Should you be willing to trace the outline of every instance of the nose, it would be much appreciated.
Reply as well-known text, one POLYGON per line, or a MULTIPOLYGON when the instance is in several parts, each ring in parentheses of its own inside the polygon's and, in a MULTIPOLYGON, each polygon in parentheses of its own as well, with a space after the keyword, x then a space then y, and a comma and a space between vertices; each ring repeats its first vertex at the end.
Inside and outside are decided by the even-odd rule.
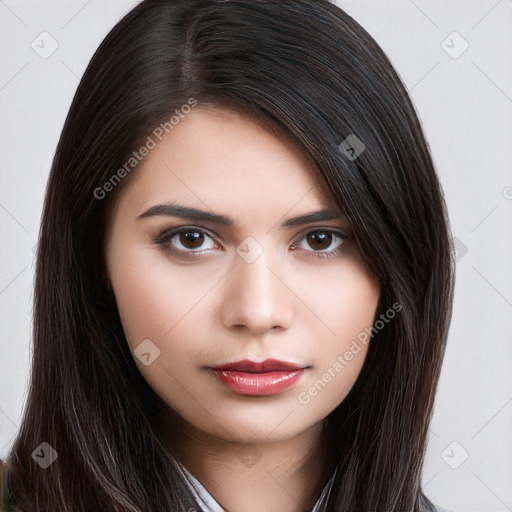
POLYGON ((290 289, 278 270, 275 262, 271 262, 267 255, 270 251, 265 250, 255 261, 249 263, 239 256, 235 256, 233 267, 226 277, 223 297, 221 307, 221 320, 224 326, 229 329, 245 329, 255 336, 262 336, 272 331, 277 331, 289 328, 295 315, 295 306, 293 302, 293 293, 290 289))

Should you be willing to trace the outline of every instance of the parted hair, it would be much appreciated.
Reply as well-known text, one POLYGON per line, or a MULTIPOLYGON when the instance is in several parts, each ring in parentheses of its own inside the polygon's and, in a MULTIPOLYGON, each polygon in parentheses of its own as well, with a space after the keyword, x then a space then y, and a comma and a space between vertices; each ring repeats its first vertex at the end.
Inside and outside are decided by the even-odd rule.
POLYGON ((200 510, 176 465, 177 461, 160 440, 165 405, 141 375, 128 348, 112 290, 105 283, 104 235, 112 204, 137 171, 133 169, 103 200, 95 192, 119 170, 154 129, 193 98, 199 104, 235 109, 292 139, 312 159, 319 184, 350 220, 362 255, 381 283, 377 317, 398 302, 402 310, 371 338, 365 363, 350 393, 327 418, 338 469, 331 491, 322 505, 322 511, 431 511, 435 509, 421 489, 421 471, 452 310, 454 265, 447 209, 426 138, 408 92, 386 54, 364 28, 338 6, 326 0, 144 0, 124 16, 106 36, 89 63, 73 99, 52 164, 47 185, 38 242, 33 313, 33 351, 29 386, 21 424, 8 456, 13 496, 25 512, 150 512, 200 510), (59 457, 45 470, 33 460, 32 453, 43 441, 55 449, 59 457), (364 144, 364 150, 354 159, 339 147, 351 134, 364 144))

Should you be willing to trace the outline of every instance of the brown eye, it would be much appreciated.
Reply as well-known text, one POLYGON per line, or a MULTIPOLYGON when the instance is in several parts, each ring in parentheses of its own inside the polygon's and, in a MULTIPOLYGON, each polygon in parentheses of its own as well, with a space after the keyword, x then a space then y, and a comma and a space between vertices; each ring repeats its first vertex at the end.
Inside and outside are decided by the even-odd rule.
POLYGON ((190 228, 184 228, 164 231, 153 241, 157 244, 160 245, 166 250, 182 255, 192 255, 215 248, 215 244, 216 238, 201 229, 188 227, 190 228), (212 241, 209 246, 204 246, 209 238, 212 241))
POLYGON ((189 230, 187 231, 182 231, 178 233, 178 237, 180 242, 185 248, 190 249, 195 249, 200 248, 203 243, 205 238, 203 233, 198 231, 189 230))
POLYGON ((333 234, 328 232, 319 231, 317 232, 312 232, 307 235, 307 240, 310 247, 316 250, 325 250, 330 246, 332 242, 333 234))
POLYGON ((308 253, 308 257, 319 258, 327 258, 339 256, 342 253, 348 249, 348 242, 353 238, 341 232, 335 231, 328 229, 317 229, 313 231, 310 231, 300 238, 298 243, 294 243, 292 247, 293 251, 298 248, 304 252, 308 253), (303 240, 307 243, 306 244, 301 241, 303 240))

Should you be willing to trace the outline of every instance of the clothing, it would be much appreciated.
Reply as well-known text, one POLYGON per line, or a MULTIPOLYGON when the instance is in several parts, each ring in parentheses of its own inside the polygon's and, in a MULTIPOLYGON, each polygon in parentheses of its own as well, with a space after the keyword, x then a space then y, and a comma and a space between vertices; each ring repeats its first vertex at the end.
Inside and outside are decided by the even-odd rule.
MULTIPOLYGON (((198 502, 201 506, 201 512, 224 512, 224 510, 197 479, 182 465, 178 463, 178 467, 182 470, 183 475, 188 483, 198 502)), ((320 505, 322 501, 328 494, 332 486, 337 470, 336 466, 336 470, 325 485, 320 496, 311 512, 320 512, 320 505)), ((454 512, 452 511, 436 507, 436 512, 454 512)))
MULTIPOLYGON (((178 468, 181 472, 195 497, 201 506, 201 512, 224 512, 224 510, 197 479, 185 468, 182 464, 178 463, 178 468)), ((24 512, 21 508, 17 507, 14 501, 10 487, 9 472, 6 462, 0 459, 0 510, 3 512, 24 512)), ((329 492, 332 486, 336 474, 336 470, 325 485, 320 496, 311 512, 320 512, 320 504, 322 500, 329 492)), ((437 507, 437 512, 454 512, 447 510, 437 507)))

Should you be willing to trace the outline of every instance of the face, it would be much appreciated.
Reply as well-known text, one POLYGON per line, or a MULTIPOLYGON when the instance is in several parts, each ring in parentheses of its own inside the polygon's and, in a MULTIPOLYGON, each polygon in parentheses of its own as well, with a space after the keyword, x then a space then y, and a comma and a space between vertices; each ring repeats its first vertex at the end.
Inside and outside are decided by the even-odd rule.
POLYGON ((352 228, 335 204, 322 195, 307 155, 282 137, 278 137, 243 116, 198 106, 168 133, 137 168, 108 220, 105 253, 109 279, 114 292, 126 338, 142 376, 176 415, 206 434, 239 443, 285 440, 319 424, 345 398, 359 374, 368 349, 360 335, 373 324, 379 296, 379 284, 364 263, 353 236, 352 228), (257 364, 269 359, 281 361, 267 366, 225 366, 245 359, 257 364), (310 214, 325 210, 328 214, 307 218, 310 214))

